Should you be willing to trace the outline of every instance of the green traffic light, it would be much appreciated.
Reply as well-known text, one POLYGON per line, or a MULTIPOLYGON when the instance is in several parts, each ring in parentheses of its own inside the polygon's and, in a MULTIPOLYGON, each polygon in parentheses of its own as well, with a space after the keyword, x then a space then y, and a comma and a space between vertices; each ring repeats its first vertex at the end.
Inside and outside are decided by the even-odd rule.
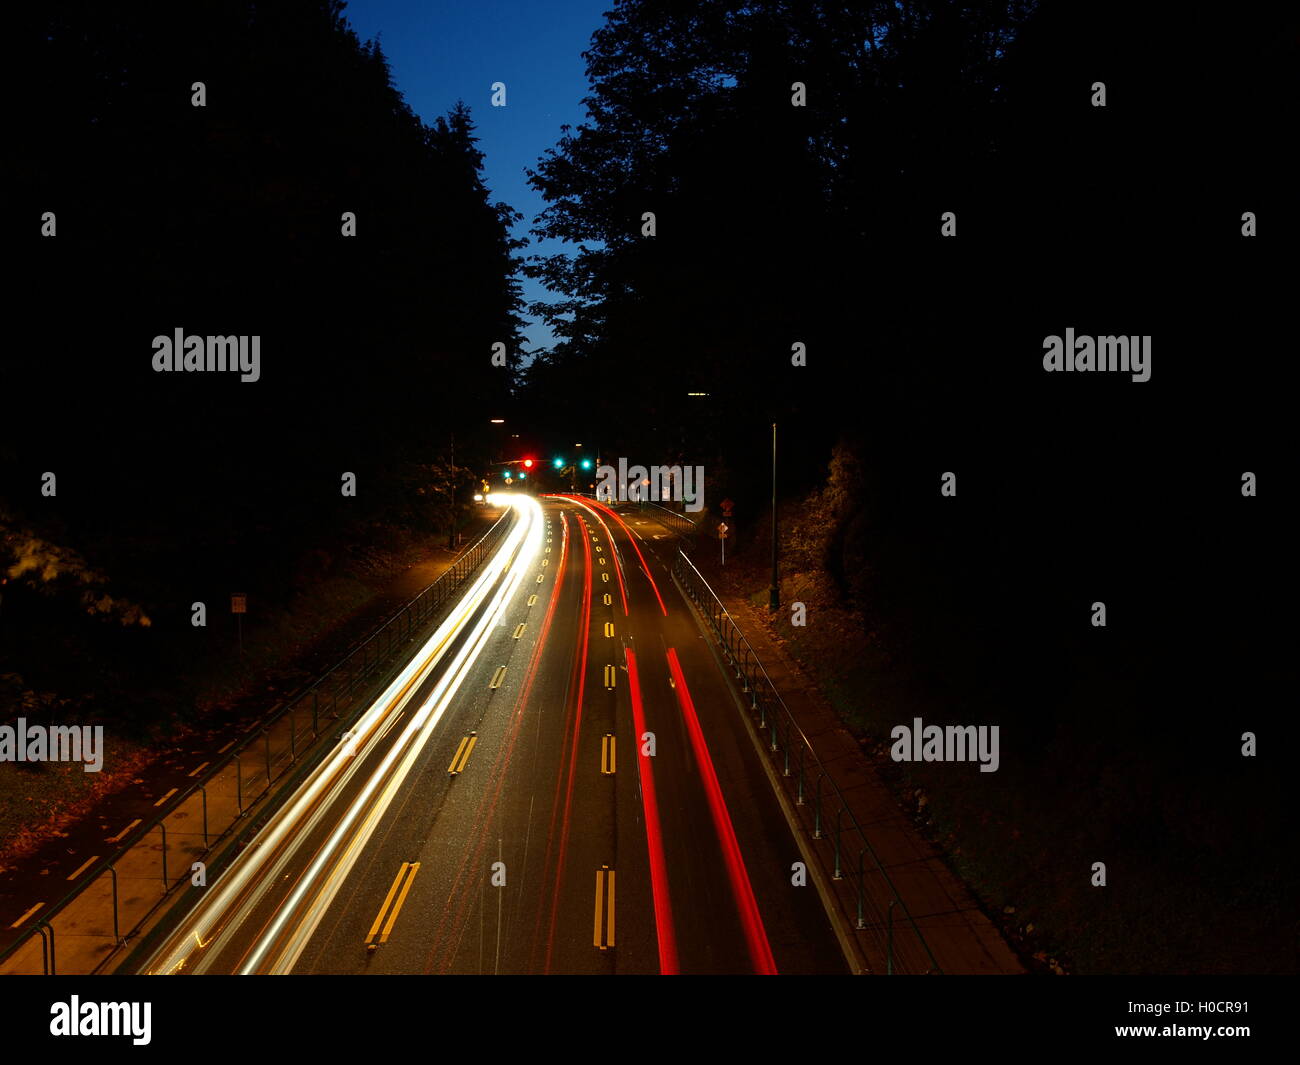
POLYGON ((561 457, 556 457, 553 461, 553 467, 557 469, 562 469, 565 464, 565 460, 561 457))
POLYGON ((580 462, 583 469, 592 469, 592 460, 588 459, 584 459, 580 462))

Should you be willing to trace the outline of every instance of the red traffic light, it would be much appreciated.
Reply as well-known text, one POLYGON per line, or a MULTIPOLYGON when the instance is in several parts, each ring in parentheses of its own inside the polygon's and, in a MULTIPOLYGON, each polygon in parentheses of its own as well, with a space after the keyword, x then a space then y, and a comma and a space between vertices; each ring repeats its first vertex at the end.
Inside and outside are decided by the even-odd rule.
POLYGON ((523 464, 525 468, 531 469, 534 464, 534 459, 528 458, 523 460, 523 464))

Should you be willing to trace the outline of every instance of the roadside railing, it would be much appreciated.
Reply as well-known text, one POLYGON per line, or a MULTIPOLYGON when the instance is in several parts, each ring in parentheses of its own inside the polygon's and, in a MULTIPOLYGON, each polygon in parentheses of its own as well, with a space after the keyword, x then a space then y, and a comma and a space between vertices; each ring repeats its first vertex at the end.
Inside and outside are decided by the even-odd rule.
POLYGON ((833 881, 848 881, 849 897, 856 899, 855 929, 864 934, 878 957, 883 959, 885 974, 912 973, 938 974, 942 972, 922 934, 843 795, 777 691, 754 650, 710 586, 684 552, 679 550, 671 568, 676 582, 710 626, 749 703, 749 708, 768 752, 813 839, 833 848, 833 881))
POLYGON ((688 517, 686 513, 680 512, 652 501, 642 501, 639 505, 642 510, 647 511, 670 531, 685 539, 690 544, 701 530, 700 520, 688 517))
MULTIPOLYGON (((357 645, 334 667, 287 698, 277 711, 217 753, 223 757, 203 766, 192 783, 167 800, 156 815, 132 823, 108 841, 113 848, 52 905, 40 904, 20 920, 35 916, 35 924, 0 953, 0 973, 57 974, 56 941, 74 940, 73 962, 64 974, 97 974, 178 886, 192 879, 197 864, 240 827, 249 811, 293 770, 302 771, 330 749, 315 744, 324 734, 345 732, 370 702, 364 698, 377 678, 386 683, 406 659, 401 654, 497 546, 514 517, 507 511, 433 583, 357 645)), ((264 807, 258 819, 272 812, 264 807)))

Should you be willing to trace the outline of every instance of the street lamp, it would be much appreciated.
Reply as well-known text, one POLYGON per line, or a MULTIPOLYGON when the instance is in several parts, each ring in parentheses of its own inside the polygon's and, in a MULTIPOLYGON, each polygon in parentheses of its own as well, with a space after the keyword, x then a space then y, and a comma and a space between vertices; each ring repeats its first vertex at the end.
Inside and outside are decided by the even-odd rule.
POLYGON ((777 424, 773 422, 772 427, 772 570, 771 585, 769 591, 769 610, 776 611, 780 605, 778 559, 778 530, 777 507, 776 478, 776 436, 777 424))
POLYGON ((449 550, 454 550, 456 546, 456 476, 454 430, 450 433, 449 501, 450 505, 449 550))

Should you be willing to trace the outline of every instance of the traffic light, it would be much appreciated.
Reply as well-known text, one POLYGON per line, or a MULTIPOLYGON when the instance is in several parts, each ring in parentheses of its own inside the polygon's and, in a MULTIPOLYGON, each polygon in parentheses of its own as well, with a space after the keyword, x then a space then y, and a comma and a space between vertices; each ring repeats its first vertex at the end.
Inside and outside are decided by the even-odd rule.
POLYGON ((590 470, 593 464, 592 460, 585 458, 581 460, 580 466, 585 470, 590 470))
POLYGON ((534 460, 530 458, 523 459, 523 466, 527 469, 531 469, 534 464, 534 460))
POLYGON ((553 466, 556 470, 561 469, 565 466, 565 460, 561 457, 557 457, 553 459, 553 466))
POLYGON ((527 475, 526 472, 521 471, 519 474, 519 478, 522 479, 526 479, 527 475))

